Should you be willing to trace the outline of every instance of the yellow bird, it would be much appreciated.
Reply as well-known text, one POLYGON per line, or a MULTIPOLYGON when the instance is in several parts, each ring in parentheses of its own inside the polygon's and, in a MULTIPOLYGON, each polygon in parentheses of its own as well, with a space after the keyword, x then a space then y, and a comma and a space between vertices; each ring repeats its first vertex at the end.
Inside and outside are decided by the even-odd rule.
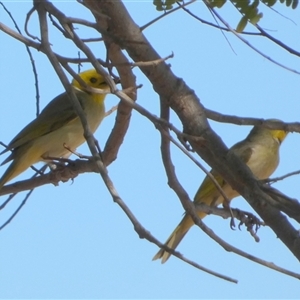
MULTIPOLYGON (((273 130, 257 126, 254 127, 246 138, 233 146, 230 150, 244 161, 258 179, 267 179, 275 170, 279 163, 279 148, 283 140, 285 139, 287 132, 283 130, 273 130)), ((217 206, 223 203, 224 199, 210 178, 207 175, 198 190, 194 198, 194 203, 202 203, 209 205, 217 206)), ((170 236, 166 242, 165 245, 172 249, 176 248, 190 228, 195 224, 189 214, 185 214, 182 220, 170 236)), ((211 173, 222 188, 229 200, 239 196, 238 192, 232 189, 230 185, 214 170, 211 170, 211 173)), ((161 248, 152 260, 161 259, 161 264, 167 261, 171 254, 161 248)), ((198 217, 202 219, 207 215, 203 212, 198 212, 198 217)))
MULTIPOLYGON (((1 154, 6 152, 12 149, 12 153, 3 161, 2 165, 12 160, 12 162, 1 178, 0 181, 0 189, 8 182, 30 167, 32 165, 40 161, 47 161, 47 157, 65 158, 71 155, 70 151, 66 149, 66 145, 69 149, 74 150, 84 142, 83 129, 80 119, 74 110, 66 92, 52 100, 43 110, 37 118, 30 123, 9 143, 8 148, 4 150, 1 154)), ((93 134, 100 124, 105 114, 104 102, 105 94, 97 94, 86 92, 82 86, 74 79, 72 82, 72 86, 85 113, 87 121, 93 134)), ((96 72, 97 71, 93 69, 78 74, 81 78, 88 86, 109 92, 110 90, 103 77, 96 72)))

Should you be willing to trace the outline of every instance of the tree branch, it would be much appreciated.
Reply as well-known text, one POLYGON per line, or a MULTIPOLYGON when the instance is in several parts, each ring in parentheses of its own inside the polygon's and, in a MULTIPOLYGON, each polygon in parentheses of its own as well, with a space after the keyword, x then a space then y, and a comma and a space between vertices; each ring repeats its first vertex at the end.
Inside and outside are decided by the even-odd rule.
MULTIPOLYGON (((150 66, 140 67, 141 71, 146 75, 152 84, 154 89, 167 103, 175 112, 178 116, 183 124, 184 132, 191 136, 204 138, 205 144, 196 141, 192 139, 188 139, 194 150, 230 184, 235 189, 244 197, 296 257, 300 260, 300 247, 298 246, 300 239, 298 232, 280 212, 280 211, 270 205, 270 197, 261 190, 258 183, 247 166, 239 159, 234 155, 228 155, 228 150, 220 138, 211 129, 206 119, 204 107, 191 89, 185 84, 183 80, 174 75, 167 64, 162 63, 154 67, 150 66)), ((109 17, 108 26, 102 35, 110 35, 113 40, 128 52, 131 58, 135 61, 146 61, 160 59, 160 57, 140 31, 139 27, 134 23, 121 1, 114 1, 100 0, 96 2, 91 0, 84 0, 84 3, 89 7, 109 17)))

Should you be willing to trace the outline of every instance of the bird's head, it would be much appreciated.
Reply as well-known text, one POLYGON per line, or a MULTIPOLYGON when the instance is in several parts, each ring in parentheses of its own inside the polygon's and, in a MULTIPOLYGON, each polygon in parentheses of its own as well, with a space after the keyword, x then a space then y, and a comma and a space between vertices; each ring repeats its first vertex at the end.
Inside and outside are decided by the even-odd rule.
MULTIPOLYGON (((288 133, 288 131, 280 129, 269 129, 271 134, 274 139, 278 141, 279 144, 281 144, 286 137, 288 133)), ((270 119, 266 121, 271 121, 277 123, 275 122, 280 122, 280 123, 283 121, 276 119, 270 119)))
MULTIPOLYGON (((95 69, 91 69, 80 73, 78 74, 83 81, 90 87, 100 89, 107 91, 109 91, 109 87, 107 83, 105 81, 102 75, 98 74, 96 70, 95 69)), ((81 86, 79 82, 75 79, 73 79, 72 84, 74 87, 83 91, 85 91, 84 87, 81 86)))
MULTIPOLYGON (((280 129, 270 129, 265 127, 259 126, 254 126, 254 127, 251 132, 251 137, 255 137, 258 138, 263 136, 268 137, 266 136, 270 136, 274 139, 280 144, 281 144, 286 137, 288 133, 288 131, 280 129)), ((283 121, 276 119, 270 119, 266 121, 270 121, 275 123, 280 122, 280 123, 283 121)))

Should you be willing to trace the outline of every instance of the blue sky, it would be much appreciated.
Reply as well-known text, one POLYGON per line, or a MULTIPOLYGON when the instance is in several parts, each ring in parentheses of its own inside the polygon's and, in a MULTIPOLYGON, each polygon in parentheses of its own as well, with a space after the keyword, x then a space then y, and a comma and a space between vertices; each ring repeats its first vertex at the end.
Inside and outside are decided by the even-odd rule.
MULTIPOLYGON (((248 298, 299 298, 299 282, 295 279, 266 268, 227 252, 209 238, 199 228, 193 227, 177 249, 187 257, 208 268, 238 279, 238 284, 229 283, 197 270, 173 257, 164 265, 151 260, 158 248, 146 241, 139 239, 128 219, 118 206, 114 204, 98 174, 83 174, 73 182, 61 183, 58 188, 50 185, 36 189, 25 206, 11 224, 0 232, 1 249, 0 264, 1 298, 248 298)), ((175 74, 183 79, 196 93, 207 108, 226 114, 249 117, 276 118, 289 122, 299 121, 299 76, 275 65, 257 54, 231 34, 225 34, 228 42, 219 30, 203 25, 183 12, 177 12, 148 27, 144 33, 163 58, 174 51, 174 57, 169 61, 175 74)), ((163 243, 181 219, 183 208, 173 192, 168 188, 166 176, 161 163, 159 133, 149 121, 134 111, 130 128, 116 160, 109 168, 109 173, 120 195, 143 225, 163 243)), ((2 87, 0 129, 0 140, 7 143, 29 122, 35 117, 35 94, 33 77, 30 63, 23 45, 0 32, 1 54, 1 81, 2 87)), ((300 272, 299 263, 268 227, 259 229, 260 243, 255 243, 245 229, 232 231, 229 226, 230 221, 211 216, 205 219, 206 224, 227 241, 247 252, 296 272, 300 272)), ((280 5, 274 7, 291 20, 263 7, 264 18, 260 25, 292 47, 300 50, 299 27, 290 20, 297 22, 300 18, 299 9, 294 11, 280 5)), ((44 54, 32 50, 38 71, 42 107, 64 90, 44 54)), ((172 148, 172 154, 179 179, 192 198, 205 175, 176 148, 172 148)), ((274 176, 281 175, 300 169, 299 156, 299 136, 295 133, 288 136, 281 149, 281 162, 274 176)), ((300 60, 261 37, 246 36, 249 41, 273 59, 300 71, 300 60)), ((136 68, 137 84, 143 84, 143 88, 139 90, 138 102, 154 114, 159 115, 159 100, 145 76, 136 68)), ((135 22, 141 26, 159 15, 150 1, 136 2, 124 1, 135 22)), ((228 146, 244 138, 251 128, 210 122, 212 126, 228 146)), ((50 30, 54 51, 69 57, 77 57, 77 49, 54 30, 50 30)), ((54 2, 66 15, 94 20, 89 12, 77 2, 54 2)), ((31 2, 14 2, 4 2, 22 29, 26 14, 32 6, 31 2)), ((277 188, 291 197, 299 198, 299 177, 292 177, 276 184, 277 188)), ((114 114, 103 121, 95 136, 103 146, 113 126, 114 114)), ((21 193, 0 213, 1 224, 6 220, 21 202, 26 193, 21 193)), ((200 1, 188 7, 206 20, 213 21, 212 16, 200 1)), ((220 13, 235 26, 240 16, 228 4, 220 13)), ((90 47, 98 57, 105 59, 105 50, 102 44, 94 43, 90 47)), ((232 201, 232 206, 252 211, 244 199, 240 197, 232 201)), ((98 34, 78 26, 78 32, 83 38, 98 34)), ((39 35, 35 15, 28 29, 35 35, 39 35)), ((116 97, 109 95, 106 101, 107 110, 119 101, 116 97)), ((14 27, 5 12, 1 9, 1 23, 14 27)), ((19 176, 16 180, 26 179, 33 174, 30 170, 19 176)), ((181 124, 173 113, 171 122, 179 128, 181 124)), ((88 155, 88 149, 84 144, 78 151, 88 155)), ((84 65, 83 70, 88 69, 91 65, 84 65)), ((5 169, 4 165, 0 170, 0 175, 5 169)))

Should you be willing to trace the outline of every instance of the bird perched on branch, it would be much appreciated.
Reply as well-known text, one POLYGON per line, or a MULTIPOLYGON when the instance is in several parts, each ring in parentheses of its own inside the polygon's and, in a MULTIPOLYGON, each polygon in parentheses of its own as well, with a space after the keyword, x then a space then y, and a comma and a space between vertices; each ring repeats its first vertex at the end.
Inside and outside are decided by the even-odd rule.
MULTIPOLYGON (((80 145, 85 142, 81 120, 73 108, 72 104, 66 92, 53 99, 34 120, 16 135, 5 150, 1 154, 10 150, 13 152, 3 161, 2 165, 12 161, 0 180, 0 189, 8 182, 26 170, 32 165, 40 161, 47 161, 47 157, 65 158, 71 155, 70 149, 74 151, 80 145)), ((85 114, 90 130, 94 133, 100 124, 105 115, 104 101, 106 94, 88 92, 74 79, 71 84, 85 114)), ((106 92, 110 91, 109 87, 102 76, 93 69, 79 74, 80 78, 90 87, 100 89, 106 92)))
MULTIPOLYGON (((287 132, 283 130, 275 130, 269 129, 259 126, 254 126, 254 127, 246 138, 236 144, 229 150, 239 157, 242 161, 246 163, 253 173, 258 179, 267 179, 275 170, 279 163, 279 149, 282 142, 285 139, 287 132)), ((223 203, 224 199, 217 187, 207 175, 199 188, 194 198, 194 203, 202 203, 209 205, 217 206, 223 203)), ((190 228, 195 224, 189 214, 185 214, 182 220, 170 236, 166 242, 165 245, 172 249, 176 248, 190 228)), ((214 170, 212 168, 211 172, 229 200, 239 196, 238 192, 232 189, 230 185, 214 170)), ((171 254, 161 248, 152 260, 161 259, 161 264, 167 261, 171 254)), ((207 215, 201 211, 197 212, 199 218, 203 218, 207 215)))

